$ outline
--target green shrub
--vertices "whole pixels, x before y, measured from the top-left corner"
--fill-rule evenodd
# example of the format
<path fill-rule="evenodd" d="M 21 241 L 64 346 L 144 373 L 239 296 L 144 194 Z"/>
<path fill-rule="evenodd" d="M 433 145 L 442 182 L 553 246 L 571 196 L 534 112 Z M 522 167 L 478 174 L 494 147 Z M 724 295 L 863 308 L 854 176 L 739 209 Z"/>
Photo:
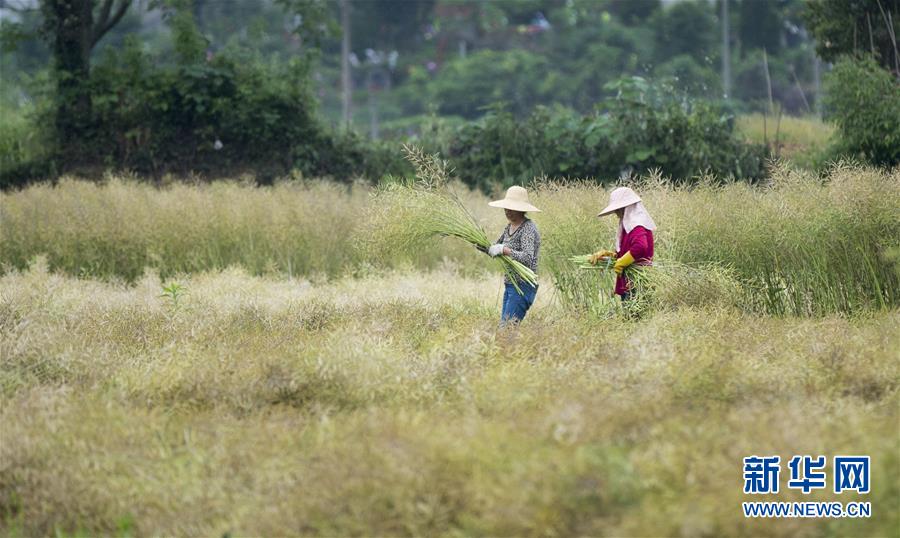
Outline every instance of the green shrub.
<path fill-rule="evenodd" d="M 671 87 L 651 84 L 639 77 L 627 77 L 606 85 L 606 89 L 616 95 L 602 103 L 592 115 L 581 116 L 568 109 L 539 107 L 528 117 L 518 121 L 512 113 L 499 106 L 492 107 L 485 116 L 452 132 L 448 142 L 431 146 L 445 148 L 461 179 L 469 185 L 487 189 L 497 181 L 505 185 L 528 182 L 536 176 L 565 177 L 588 177 L 610 180 L 625 172 L 639 173 L 656 168 L 678 180 L 686 180 L 710 170 L 721 178 L 736 177 L 753 180 L 763 177 L 765 149 L 762 145 L 744 143 L 735 134 L 733 117 L 725 110 L 714 104 L 682 98 Z"/>
<path fill-rule="evenodd" d="M 654 70 L 655 77 L 670 77 L 674 87 L 695 96 L 703 96 L 715 99 L 721 97 L 723 90 L 720 75 L 709 65 L 703 65 L 692 57 L 687 55 L 679 55 L 662 64 L 658 65 Z"/>
<path fill-rule="evenodd" d="M 93 161 L 153 174 L 171 171 L 191 171 L 211 174 L 248 168 L 265 178 L 297 170 L 305 175 L 328 176 L 344 179 L 369 173 L 378 178 L 382 172 L 366 166 L 372 161 L 384 160 L 384 155 L 369 155 L 369 148 L 353 135 L 336 135 L 327 131 L 316 118 L 315 101 L 308 86 L 308 64 L 298 60 L 287 63 L 265 63 L 261 61 L 243 61 L 224 53 L 208 61 L 184 63 L 168 67 L 155 67 L 133 41 L 123 52 L 112 52 L 95 68 L 92 79 L 96 133 L 89 150 Z"/>
<path fill-rule="evenodd" d="M 857 59 L 846 57 L 839 61 L 825 79 L 826 94 L 824 103 L 826 108 L 827 117 L 838 125 L 839 140 L 835 150 L 841 152 L 877 165 L 893 166 L 900 163 L 900 82 L 870 58 Z"/>
<path fill-rule="evenodd" d="M 44 176 L 50 171 L 48 161 L 41 156 L 41 133 L 21 111 L 4 106 L 0 113 L 4 119 L 0 126 L 0 188 L 16 186 L 25 184 L 29 178 Z"/>
<path fill-rule="evenodd" d="M 43 133 L 36 125 L 40 123 L 41 113 L 40 109 L 31 104 L 20 105 L 11 99 L 0 99 L 0 134 L 0 189 L 24 185 L 30 178 L 47 176 L 52 170 L 46 154 L 47 142 Z"/>
<path fill-rule="evenodd" d="M 308 177 L 328 177 L 343 180 L 365 177 L 376 179 L 387 173 L 401 174 L 410 172 L 399 152 L 378 144 L 370 144 L 352 133 L 332 132 L 317 118 L 316 101 L 310 90 L 309 60 L 265 61 L 258 55 L 245 50 L 226 49 L 207 60 L 202 39 L 189 19 L 179 18 L 173 26 L 176 61 L 167 63 L 147 53 L 136 38 L 130 37 L 120 49 L 107 48 L 92 70 L 89 86 L 92 104 L 84 138 L 61 141 L 40 159 L 24 159 L 26 134 L 51 140 L 50 127 L 41 132 L 31 127 L 25 134 L 22 122 L 12 122 L 0 131 L 1 154 L 0 187 L 7 187 L 45 176 L 54 167 L 62 173 L 73 171 L 94 174 L 97 169 L 126 170 L 155 177 L 168 173 L 233 177 L 249 170 L 262 182 L 269 183 L 276 177 L 296 172 Z"/>

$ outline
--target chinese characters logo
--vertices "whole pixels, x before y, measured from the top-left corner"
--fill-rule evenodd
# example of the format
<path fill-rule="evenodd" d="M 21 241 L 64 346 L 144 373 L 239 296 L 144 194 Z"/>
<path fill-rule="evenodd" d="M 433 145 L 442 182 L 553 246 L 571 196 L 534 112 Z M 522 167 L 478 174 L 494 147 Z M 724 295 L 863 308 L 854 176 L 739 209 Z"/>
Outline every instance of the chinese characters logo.
<path fill-rule="evenodd" d="M 832 484 L 834 493 L 839 494 L 845 491 L 854 491 L 859 494 L 870 493 L 870 456 L 835 456 L 832 461 Z M 754 456 L 743 458 L 743 473 L 744 485 L 743 490 L 745 494 L 775 494 L 779 493 L 780 477 L 780 456 Z M 794 455 L 788 463 L 790 477 L 787 483 L 787 488 L 800 490 L 804 495 L 816 489 L 823 489 L 827 486 L 826 458 L 823 454 L 815 457 L 808 455 Z"/>

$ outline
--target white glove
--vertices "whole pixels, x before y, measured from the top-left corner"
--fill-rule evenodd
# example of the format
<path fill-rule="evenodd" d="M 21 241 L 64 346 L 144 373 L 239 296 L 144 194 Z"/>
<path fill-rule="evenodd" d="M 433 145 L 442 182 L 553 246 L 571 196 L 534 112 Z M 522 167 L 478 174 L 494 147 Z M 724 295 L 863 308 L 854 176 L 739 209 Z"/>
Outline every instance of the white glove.
<path fill-rule="evenodd" d="M 494 244 L 488 248 L 488 253 L 491 257 L 495 257 L 503 254 L 503 250 L 504 246 L 503 244 Z"/>

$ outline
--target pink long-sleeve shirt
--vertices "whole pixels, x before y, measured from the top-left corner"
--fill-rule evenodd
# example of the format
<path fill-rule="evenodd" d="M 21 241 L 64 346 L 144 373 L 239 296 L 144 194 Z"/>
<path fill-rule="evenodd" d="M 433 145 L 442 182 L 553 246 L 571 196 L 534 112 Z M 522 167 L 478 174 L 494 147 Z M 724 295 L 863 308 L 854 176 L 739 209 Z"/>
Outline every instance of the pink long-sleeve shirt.
<path fill-rule="evenodd" d="M 647 265 L 651 265 L 654 249 L 654 240 L 652 231 L 648 230 L 642 226 L 635 226 L 631 231 L 627 233 L 621 238 L 620 245 L 620 249 L 617 253 L 617 258 L 630 251 L 632 256 L 635 260 L 634 264 Z M 619 295 L 624 295 L 628 289 L 629 283 L 623 272 L 616 278 L 615 293 Z"/>

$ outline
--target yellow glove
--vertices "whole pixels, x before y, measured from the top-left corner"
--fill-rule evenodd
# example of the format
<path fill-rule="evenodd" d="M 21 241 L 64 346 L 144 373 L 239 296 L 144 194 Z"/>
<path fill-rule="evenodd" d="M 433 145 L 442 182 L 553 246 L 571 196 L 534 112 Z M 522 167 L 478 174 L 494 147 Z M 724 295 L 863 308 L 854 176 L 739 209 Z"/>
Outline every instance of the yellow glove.
<path fill-rule="evenodd" d="M 604 259 L 603 258 L 615 257 L 615 252 L 608 250 L 600 250 L 590 256 L 588 260 L 590 264 L 595 265 Z"/>
<path fill-rule="evenodd" d="M 616 274 L 620 275 L 625 268 L 631 265 L 635 261 L 629 250 L 622 256 L 617 259 L 613 267 Z"/>

